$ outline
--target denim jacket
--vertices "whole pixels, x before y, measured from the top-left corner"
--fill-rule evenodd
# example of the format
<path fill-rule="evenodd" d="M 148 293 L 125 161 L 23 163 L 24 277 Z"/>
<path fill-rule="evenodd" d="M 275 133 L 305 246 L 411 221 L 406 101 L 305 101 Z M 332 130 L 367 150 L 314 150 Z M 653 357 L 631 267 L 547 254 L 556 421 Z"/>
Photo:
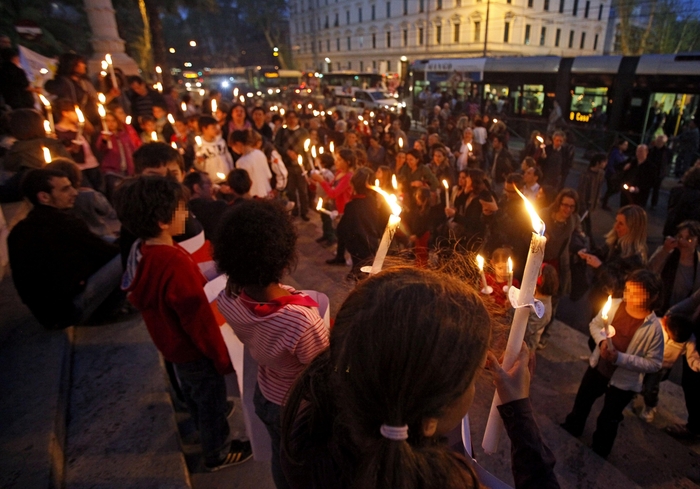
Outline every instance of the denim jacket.
<path fill-rule="evenodd" d="M 644 374 L 656 372 L 661 369 L 664 350 L 664 338 L 661 323 L 653 311 L 644 320 L 633 336 L 626 352 L 618 352 L 618 357 L 615 363 L 617 367 L 611 378 L 610 384 L 620 389 L 635 392 L 641 392 Z M 598 346 L 606 337 L 604 329 L 605 325 L 600 311 L 590 323 L 589 327 L 591 336 Z M 590 365 L 593 369 L 597 366 L 600 356 L 600 348 L 596 346 L 589 360 Z M 611 322 L 618 308 L 622 303 L 622 299 L 613 299 L 608 317 Z"/>

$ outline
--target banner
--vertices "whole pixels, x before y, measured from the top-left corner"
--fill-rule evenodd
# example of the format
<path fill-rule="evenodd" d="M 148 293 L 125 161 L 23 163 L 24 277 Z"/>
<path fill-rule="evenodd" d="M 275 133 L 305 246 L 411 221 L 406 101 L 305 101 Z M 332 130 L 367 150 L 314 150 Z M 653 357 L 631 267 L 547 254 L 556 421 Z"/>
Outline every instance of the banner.
<path fill-rule="evenodd" d="M 46 81 L 52 79 L 57 68 L 57 60 L 54 58 L 49 58 L 41 55 L 25 47 L 20 45 L 19 48 L 21 66 L 24 70 L 31 84 L 38 88 L 43 87 Z"/>

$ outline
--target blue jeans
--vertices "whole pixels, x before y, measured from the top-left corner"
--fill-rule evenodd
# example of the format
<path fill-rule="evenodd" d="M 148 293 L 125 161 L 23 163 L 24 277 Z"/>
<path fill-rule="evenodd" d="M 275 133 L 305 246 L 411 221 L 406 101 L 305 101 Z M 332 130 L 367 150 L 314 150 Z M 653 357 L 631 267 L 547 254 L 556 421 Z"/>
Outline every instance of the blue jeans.
<path fill-rule="evenodd" d="M 228 448 L 227 442 L 230 431 L 227 419 L 226 387 L 224 378 L 215 368 L 213 361 L 208 358 L 205 358 L 191 362 L 173 364 L 178 376 L 188 409 L 199 432 L 206 466 L 213 466 L 219 463 Z"/>
<path fill-rule="evenodd" d="M 81 324 L 88 320 L 95 311 L 114 291 L 119 289 L 123 272 L 120 255 L 117 255 L 101 268 L 88 278 L 84 290 L 74 297 L 73 303 L 75 307 L 76 324 Z"/>
<path fill-rule="evenodd" d="M 277 489 L 289 489 L 290 487 L 282 470 L 280 462 L 281 430 L 281 406 L 274 403 L 266 399 L 262 393 L 257 382 L 254 397 L 254 403 L 256 415 L 263 421 L 270 436 L 272 453 L 271 464 L 272 475 Z"/>

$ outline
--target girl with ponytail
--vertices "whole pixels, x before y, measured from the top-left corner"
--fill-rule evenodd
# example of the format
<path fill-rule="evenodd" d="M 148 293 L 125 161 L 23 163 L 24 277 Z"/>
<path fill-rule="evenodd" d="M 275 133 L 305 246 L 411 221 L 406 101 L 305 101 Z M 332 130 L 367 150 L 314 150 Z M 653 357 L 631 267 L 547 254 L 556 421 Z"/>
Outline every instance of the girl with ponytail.
<path fill-rule="evenodd" d="M 505 425 L 513 445 L 516 488 L 558 488 L 553 472 L 554 458 L 542 441 L 529 404 L 529 377 L 526 345 L 511 372 L 504 372 L 488 350 L 491 339 L 491 317 L 476 291 L 463 280 L 444 273 L 408 267 L 393 267 L 367 279 L 352 291 L 337 314 L 328 349 L 310 364 L 290 392 L 283 415 L 283 446 L 282 465 L 291 488 L 392 489 L 452 489 L 479 488 L 480 484 L 470 461 L 461 453 L 452 450 L 446 443 L 446 435 L 459 426 L 475 397 L 475 378 L 486 362 L 493 373 L 508 416 L 504 416 Z"/>

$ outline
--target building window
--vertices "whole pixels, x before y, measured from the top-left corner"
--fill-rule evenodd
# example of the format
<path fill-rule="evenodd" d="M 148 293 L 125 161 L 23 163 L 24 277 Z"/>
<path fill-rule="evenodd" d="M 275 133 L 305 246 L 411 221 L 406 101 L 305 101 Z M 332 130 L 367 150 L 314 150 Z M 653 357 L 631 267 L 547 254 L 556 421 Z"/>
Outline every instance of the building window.
<path fill-rule="evenodd" d="M 408 46 L 408 29 L 403 29 L 402 34 L 402 44 L 404 47 Z"/>
<path fill-rule="evenodd" d="M 586 32 L 582 32 L 581 34 L 580 49 L 584 49 L 585 45 Z"/>
<path fill-rule="evenodd" d="M 423 13 L 424 11 L 424 0 L 419 0 L 419 13 Z"/>
<path fill-rule="evenodd" d="M 372 67 L 375 71 L 377 67 L 377 63 L 376 60 L 373 60 L 372 63 Z"/>
<path fill-rule="evenodd" d="M 602 20 L 603 12 L 603 8 L 604 8 L 603 4 L 600 4 L 599 9 L 598 15 L 598 19 L 599 21 Z"/>
<path fill-rule="evenodd" d="M 595 34 L 593 48 L 593 50 L 597 50 L 597 47 L 599 36 L 598 34 Z"/>
<path fill-rule="evenodd" d="M 306 33 L 306 25 L 304 20 L 302 20 L 302 33 Z"/>
<path fill-rule="evenodd" d="M 563 13 L 564 12 L 565 4 L 565 0 L 560 0 L 559 9 L 559 13 Z"/>
<path fill-rule="evenodd" d="M 408 13 L 408 0 L 403 0 L 403 15 L 407 15 Z"/>
<path fill-rule="evenodd" d="M 455 23 L 453 27 L 454 38 L 454 43 L 459 43 L 460 41 L 460 27 L 461 27 L 459 23 Z"/>
<path fill-rule="evenodd" d="M 318 43 L 318 52 L 321 53 L 322 51 L 322 41 L 319 40 Z"/>
<path fill-rule="evenodd" d="M 391 17 L 391 3 L 392 2 L 388 1 L 386 3 L 386 17 L 389 18 Z"/>
<path fill-rule="evenodd" d="M 362 7 L 358 8 L 358 22 L 361 23 L 362 23 L 363 19 L 362 18 Z"/>
<path fill-rule="evenodd" d="M 350 23 L 350 12 L 348 9 L 346 12 L 346 25 L 349 25 Z"/>
<path fill-rule="evenodd" d="M 461 7 L 462 5 L 462 1 L 460 0 L 455 0 L 455 6 L 457 7 Z"/>
<path fill-rule="evenodd" d="M 527 45 L 531 44 L 530 43 L 531 25 L 527 24 L 526 23 L 525 30 L 525 38 L 524 43 Z"/>
<path fill-rule="evenodd" d="M 373 5 L 371 5 L 371 19 L 372 21 L 376 20 L 376 7 L 373 3 Z"/>
<path fill-rule="evenodd" d="M 326 51 L 329 52 L 330 52 L 330 40 L 328 40 L 330 39 L 326 40 Z"/>
<path fill-rule="evenodd" d="M 422 27 L 418 29 L 418 43 L 419 45 L 423 45 L 424 41 L 424 30 Z"/>
<path fill-rule="evenodd" d="M 436 3 L 436 10 L 441 10 L 443 6 L 443 4 L 442 0 L 437 0 Z"/>
<path fill-rule="evenodd" d="M 574 37 L 575 33 L 572 29 L 570 32 L 568 47 L 571 48 L 573 48 Z"/>
<path fill-rule="evenodd" d="M 350 51 L 351 51 L 351 37 L 347 37 L 347 50 Z"/>
<path fill-rule="evenodd" d="M 589 16 L 590 4 L 590 0 L 587 0 L 585 6 L 584 14 L 584 18 L 588 18 Z"/>
<path fill-rule="evenodd" d="M 527 5 L 530 8 L 534 7 L 533 6 L 533 0 L 528 0 Z"/>
<path fill-rule="evenodd" d="M 340 51 L 340 40 L 338 37 L 336 40 L 336 50 L 339 51 Z"/>
<path fill-rule="evenodd" d="M 328 29 L 329 27 L 329 18 L 326 14 L 325 19 L 324 28 Z"/>
<path fill-rule="evenodd" d="M 577 16 L 578 8 L 578 4 L 579 0 L 574 0 L 574 2 L 572 14 L 573 16 Z"/>
<path fill-rule="evenodd" d="M 386 61 L 387 65 L 387 71 L 390 72 L 391 70 L 391 61 L 389 60 Z"/>
<path fill-rule="evenodd" d="M 363 71 L 364 69 L 364 62 L 362 61 L 358 62 L 360 63 L 360 71 Z"/>
<path fill-rule="evenodd" d="M 555 42 L 555 47 L 559 47 L 560 46 L 561 30 L 562 29 L 558 28 L 556 29 Z"/>
<path fill-rule="evenodd" d="M 474 40 L 475 42 L 479 42 L 480 40 L 480 22 L 475 22 L 474 25 Z"/>
<path fill-rule="evenodd" d="M 372 48 L 375 49 L 376 49 L 376 33 L 372 33 Z"/>
<path fill-rule="evenodd" d="M 342 63 L 338 62 L 335 64 L 337 65 L 337 69 L 340 70 L 341 70 L 341 64 Z"/>
<path fill-rule="evenodd" d="M 352 70 L 352 63 L 350 60 L 348 63 L 348 70 Z"/>
<path fill-rule="evenodd" d="M 438 25 L 435 29 L 436 37 L 436 44 L 440 44 L 441 42 L 441 36 L 442 26 Z"/>
<path fill-rule="evenodd" d="M 544 0 L 544 11 L 549 11 L 550 5 L 550 1 L 548 0 Z"/>
<path fill-rule="evenodd" d="M 509 40 L 510 26 L 510 22 L 505 22 L 504 31 L 504 35 L 503 42 L 508 44 Z"/>
<path fill-rule="evenodd" d="M 386 32 L 386 46 L 387 48 L 391 48 L 391 32 Z"/>
<path fill-rule="evenodd" d="M 540 41 L 539 45 L 542 46 L 546 45 L 545 44 L 546 34 L 546 27 L 542 27 L 541 30 Z"/>

